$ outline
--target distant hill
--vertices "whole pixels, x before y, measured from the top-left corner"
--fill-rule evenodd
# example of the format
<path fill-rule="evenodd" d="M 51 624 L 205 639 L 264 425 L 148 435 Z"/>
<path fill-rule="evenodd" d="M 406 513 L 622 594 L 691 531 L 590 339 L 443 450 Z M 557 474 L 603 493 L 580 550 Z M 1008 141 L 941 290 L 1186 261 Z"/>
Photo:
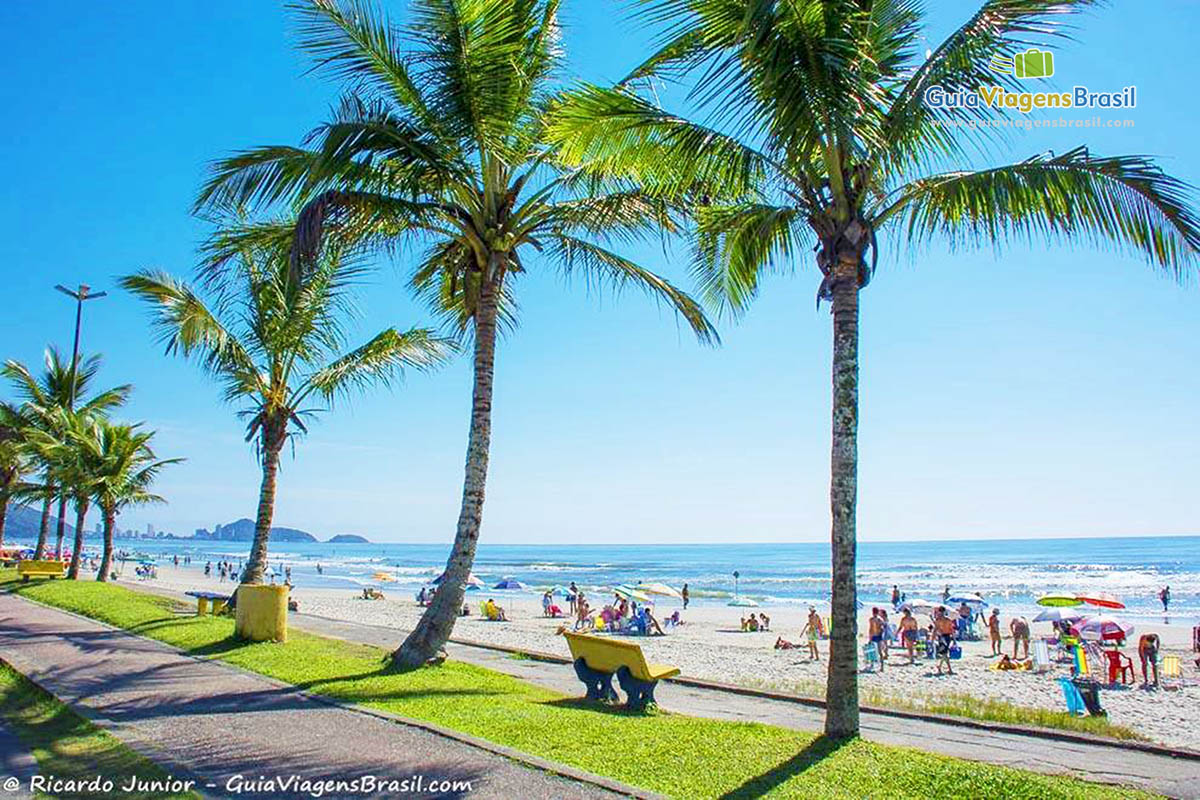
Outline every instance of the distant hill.
<path fill-rule="evenodd" d="M 370 544 L 369 540 L 362 536 L 351 534 L 336 535 L 329 539 L 327 543 L 334 544 Z"/>
<path fill-rule="evenodd" d="M 36 539 L 39 533 L 41 514 L 41 509 L 22 505 L 10 504 L 6 518 L 5 538 Z M 52 544 L 56 534 L 57 518 L 52 515 L 50 519 L 49 538 Z M 73 525 L 69 523 L 65 524 L 66 538 L 70 539 L 74 537 L 75 530 Z"/>
<path fill-rule="evenodd" d="M 253 540 L 255 529 L 255 522 L 247 518 L 243 518 L 225 525 L 218 524 L 212 532 L 206 529 L 197 529 L 193 537 L 199 540 L 248 542 Z M 304 531 L 282 527 L 272 527 L 270 531 L 270 542 L 317 542 L 316 537 Z"/>

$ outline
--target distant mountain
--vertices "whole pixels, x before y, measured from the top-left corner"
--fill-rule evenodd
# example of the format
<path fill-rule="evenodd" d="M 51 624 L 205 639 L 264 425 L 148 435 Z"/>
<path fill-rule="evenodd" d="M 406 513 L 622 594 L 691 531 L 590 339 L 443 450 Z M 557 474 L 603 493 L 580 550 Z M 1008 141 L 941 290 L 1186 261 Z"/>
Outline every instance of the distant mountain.
<path fill-rule="evenodd" d="M 40 530 L 41 509 L 22 505 L 10 504 L 6 518 L 5 538 L 36 539 Z M 56 534 L 57 518 L 52 515 L 50 519 L 49 538 L 52 545 Z M 73 539 L 75 531 L 74 526 L 67 522 L 65 527 L 67 539 Z"/>
<path fill-rule="evenodd" d="M 370 544 L 369 540 L 359 535 L 349 534 L 336 535 L 329 539 L 327 543 L 332 544 Z"/>
<path fill-rule="evenodd" d="M 206 529 L 197 529 L 193 537 L 199 540 L 249 542 L 253 540 L 255 529 L 255 522 L 247 518 L 243 518 L 225 525 L 218 524 L 212 532 Z M 280 527 L 271 527 L 270 532 L 270 542 L 318 542 L 316 538 L 307 532 L 295 529 Z"/>

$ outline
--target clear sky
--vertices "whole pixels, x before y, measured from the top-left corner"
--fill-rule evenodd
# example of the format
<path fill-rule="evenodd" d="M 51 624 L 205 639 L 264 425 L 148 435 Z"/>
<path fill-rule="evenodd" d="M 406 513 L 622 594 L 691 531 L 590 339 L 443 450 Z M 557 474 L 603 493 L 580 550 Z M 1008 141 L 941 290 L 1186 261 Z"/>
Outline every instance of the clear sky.
<path fill-rule="evenodd" d="M 1200 514 L 1200 298 L 1195 281 L 1181 288 L 1131 256 L 1083 246 L 952 253 L 938 244 L 920 250 L 892 245 L 863 297 L 859 528 L 863 540 L 1197 533 Z M 48 341 L 69 349 L 74 306 L 51 287 L 86 282 L 112 294 L 86 306 L 84 349 L 105 354 L 104 381 L 137 384 L 126 415 L 159 429 L 159 453 L 189 459 L 164 475 L 160 488 L 171 505 L 127 514 L 121 524 L 180 532 L 253 515 L 259 477 L 239 419 L 194 365 L 166 358 L 148 333 L 145 309 L 113 289 L 115 276 L 149 266 L 187 275 L 203 228 L 188 212 L 208 160 L 252 144 L 293 143 L 324 116 L 336 88 L 305 72 L 283 5 L 267 0 L 127 0 L 121 3 L 7 3 L 0 6 L 0 112 L 4 119 L 0 254 L 2 356 L 36 363 Z M 498 355 L 492 458 L 483 536 L 490 542 L 818 541 L 828 536 L 830 318 L 814 309 L 815 267 L 802 260 L 794 276 L 773 278 L 745 321 L 721 323 L 722 348 L 702 349 L 670 314 L 638 294 L 596 297 L 545 272 L 519 285 L 523 322 Z M 381 541 L 450 541 L 461 489 L 470 389 L 466 359 L 431 377 L 414 376 L 397 390 L 362 397 L 326 416 L 284 461 L 275 522 L 321 535 L 355 531 Z M 1076 42 L 1056 49 L 1058 86 L 1139 87 L 1132 129 L 1038 130 L 1011 135 L 1007 160 L 1084 143 L 1097 153 L 1150 153 L 1178 177 L 1200 184 L 1195 78 L 1200 4 L 1155 0 L 1095 11 L 1081 18 Z M 573 74 L 602 83 L 618 78 L 645 54 L 650 34 L 624 20 L 619 4 L 602 0 L 566 0 L 566 42 Z M 396 266 L 383 263 L 363 294 L 360 333 L 429 322 L 406 296 Z M 931 2 L 930 45 L 963 20 L 974 3 Z M 633 253 L 686 286 L 684 253 Z"/>

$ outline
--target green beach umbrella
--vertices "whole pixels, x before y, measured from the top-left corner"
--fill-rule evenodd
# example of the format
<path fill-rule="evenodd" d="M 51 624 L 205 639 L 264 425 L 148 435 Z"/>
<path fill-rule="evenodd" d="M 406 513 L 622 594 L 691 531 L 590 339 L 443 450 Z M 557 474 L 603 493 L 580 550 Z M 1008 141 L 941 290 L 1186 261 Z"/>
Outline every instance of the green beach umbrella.
<path fill-rule="evenodd" d="M 1076 595 L 1063 592 L 1052 592 L 1039 597 L 1036 601 L 1038 605 L 1049 607 L 1071 607 L 1080 605 L 1083 603 Z"/>

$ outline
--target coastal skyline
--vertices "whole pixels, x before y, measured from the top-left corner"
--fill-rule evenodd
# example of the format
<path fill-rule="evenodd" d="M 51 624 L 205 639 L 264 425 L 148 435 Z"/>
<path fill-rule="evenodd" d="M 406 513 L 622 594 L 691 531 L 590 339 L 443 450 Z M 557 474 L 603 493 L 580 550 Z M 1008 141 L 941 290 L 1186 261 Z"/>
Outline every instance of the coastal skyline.
<path fill-rule="evenodd" d="M 1196 288 L 1149 276 L 1139 259 L 1100 248 L 1035 248 L 952 254 L 938 243 L 882 266 L 864 302 L 859 530 L 862 540 L 1194 534 L 1200 434 L 1189 400 L 1200 390 L 1200 326 Z M 20 118 L 19 145 L 7 153 L 11 189 L 0 200 L 15 233 L 0 244 L 5 284 L 20 299 L 6 319 L 11 356 L 35 365 L 48 341 L 68 351 L 73 308 L 50 287 L 87 282 L 111 295 L 85 308 L 84 349 L 105 354 L 104 383 L 132 381 L 137 388 L 121 419 L 146 419 L 157 431 L 161 453 L 190 459 L 163 477 L 159 490 L 172 505 L 123 515 L 122 527 L 154 526 L 183 533 L 253 514 L 257 468 L 236 419 L 197 369 L 162 355 L 135 300 L 114 290 L 115 276 L 149 266 L 187 274 L 203 228 L 186 209 L 209 159 L 258 141 L 294 141 L 333 99 L 334 88 L 311 76 L 290 43 L 286 13 L 216 4 L 230 25 L 203 26 L 199 10 L 131 3 L 101 16 L 80 16 L 65 9 L 6 8 L 0 19 L 32 34 L 4 53 L 6 113 Z M 493 455 L 483 539 L 492 543 L 818 541 L 828 537 L 828 317 L 813 309 L 816 274 L 802 256 L 795 277 L 779 277 L 740 324 L 721 320 L 722 348 L 704 349 L 647 299 L 600 300 L 541 279 L 522 288 L 523 326 L 499 355 Z M 283 462 L 276 524 L 326 535 L 353 531 L 376 541 L 446 542 L 451 538 L 461 479 L 469 366 L 462 358 L 432 377 L 415 376 L 395 392 L 360 397 L 314 426 L 297 459 Z M 1082 16 L 1083 43 L 1060 47 L 1056 67 L 1064 87 L 1078 78 L 1097 87 L 1139 86 L 1134 129 L 1014 132 L 1007 155 L 1056 150 L 1084 141 L 1100 152 L 1147 152 L 1191 184 L 1200 183 L 1200 160 L 1176 145 L 1198 116 L 1176 91 L 1174 58 L 1200 11 L 1159 3 Z M 595 81 L 619 77 L 646 49 L 647 35 L 614 15 L 577 4 L 565 12 L 572 72 Z M 429 316 L 405 295 L 394 268 L 382 265 L 363 297 L 362 332 L 383 323 L 426 324 Z M 689 287 L 682 247 L 670 258 L 644 250 L 644 260 Z M 1134 64 L 1108 57 L 1137 35 L 1160 42 Z M 37 47 L 48 41 L 81 56 L 81 65 L 44 64 Z M 937 3 L 932 19 L 947 29 L 962 18 L 952 3 Z M 174 43 L 168 31 L 186 28 L 195 35 Z M 1164 30 L 1153 24 L 1168 14 L 1180 23 Z M 82 138 L 75 118 L 95 123 Z"/>

